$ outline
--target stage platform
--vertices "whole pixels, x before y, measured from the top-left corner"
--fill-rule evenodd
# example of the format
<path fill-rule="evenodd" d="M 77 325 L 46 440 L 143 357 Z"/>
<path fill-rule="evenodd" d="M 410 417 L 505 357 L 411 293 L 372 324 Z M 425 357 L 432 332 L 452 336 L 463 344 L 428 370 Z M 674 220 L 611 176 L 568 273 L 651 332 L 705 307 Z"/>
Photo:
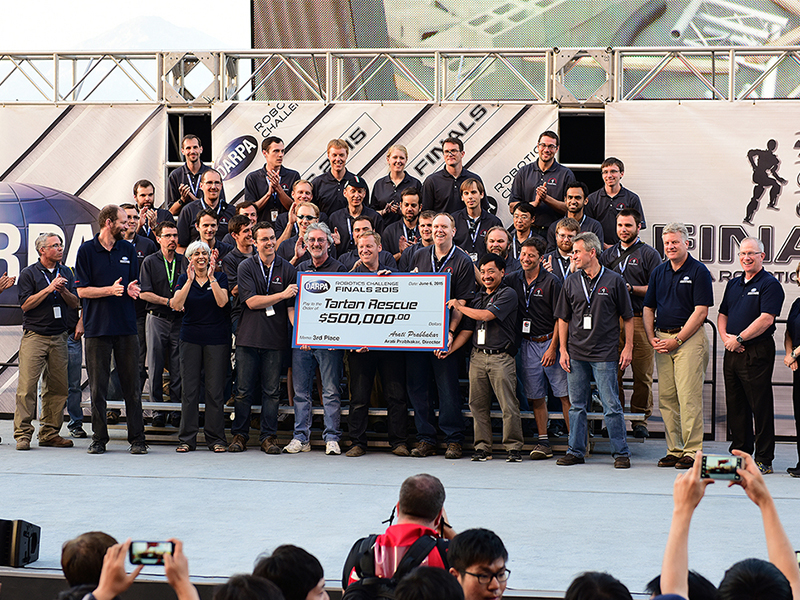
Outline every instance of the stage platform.
<path fill-rule="evenodd" d="M 130 456 L 123 429 L 114 430 L 105 456 L 86 455 L 89 440 L 77 440 L 74 449 L 39 448 L 35 441 L 30 452 L 15 451 L 10 420 L 0 420 L 0 519 L 23 519 L 42 527 L 40 559 L 22 571 L 59 575 L 60 546 L 66 540 L 88 530 L 102 530 L 120 539 L 159 540 L 174 536 L 184 540 L 192 577 L 207 584 L 235 573 L 250 571 L 258 555 L 286 542 L 302 546 L 320 559 L 331 587 L 338 587 L 343 561 L 354 539 L 371 532 L 383 531 L 404 477 L 425 471 L 440 477 L 446 487 L 448 519 L 456 530 L 482 526 L 498 532 L 510 552 L 509 596 L 514 589 L 526 597 L 560 597 L 574 576 L 585 570 L 606 570 L 623 581 L 633 592 L 641 592 L 646 582 L 658 573 L 670 523 L 675 469 L 657 469 L 656 462 L 665 452 L 664 439 L 651 439 L 642 444 L 631 444 L 632 469 L 614 470 L 609 454 L 594 454 L 581 466 L 557 467 L 554 460 L 510 464 L 498 453 L 492 461 L 473 463 L 467 458 L 451 462 L 440 456 L 418 459 L 397 457 L 377 449 L 363 457 L 325 456 L 321 450 L 295 455 L 269 456 L 253 448 L 242 454 L 214 454 L 204 449 L 179 456 L 172 445 L 151 444 L 148 456 Z M 717 583 L 731 563 L 748 556 L 768 558 L 759 512 L 741 490 L 718 483 L 710 487 L 693 521 L 690 542 L 690 565 Z M 797 461 L 793 444 L 778 444 L 774 475 L 766 477 L 791 541 L 800 550 L 800 481 L 784 472 Z M 140 577 L 163 581 L 163 569 L 149 566 Z M 707 451 L 725 453 L 726 443 L 707 443 Z M 9 569 L 0 568 L 0 581 L 8 581 Z M 15 598 L 3 592 L 3 600 Z"/>

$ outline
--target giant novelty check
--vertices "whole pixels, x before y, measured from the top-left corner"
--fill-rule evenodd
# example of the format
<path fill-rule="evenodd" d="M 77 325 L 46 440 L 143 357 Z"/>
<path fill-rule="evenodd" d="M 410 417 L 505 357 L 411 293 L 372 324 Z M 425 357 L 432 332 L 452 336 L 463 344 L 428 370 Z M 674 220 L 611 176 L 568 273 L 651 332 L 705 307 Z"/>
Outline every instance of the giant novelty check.
<path fill-rule="evenodd" d="M 418 350 L 441 350 L 447 346 L 448 312 L 444 306 L 449 296 L 450 274 L 396 274 L 381 276 L 365 273 L 299 273 L 298 278 L 298 293 L 295 304 L 295 322 L 293 347 L 307 346 L 333 348 L 354 348 Z"/>

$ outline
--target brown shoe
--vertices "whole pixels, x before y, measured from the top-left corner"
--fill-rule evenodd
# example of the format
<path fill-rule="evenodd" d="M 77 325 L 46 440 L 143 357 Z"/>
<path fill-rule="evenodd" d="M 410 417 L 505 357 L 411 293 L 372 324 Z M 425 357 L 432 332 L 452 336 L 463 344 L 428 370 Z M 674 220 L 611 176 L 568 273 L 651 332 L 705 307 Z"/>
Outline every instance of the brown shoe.
<path fill-rule="evenodd" d="M 16 450 L 21 451 L 25 451 L 30 450 L 30 440 L 24 439 L 18 439 L 16 445 Z"/>
<path fill-rule="evenodd" d="M 462 456 L 462 449 L 461 444 L 457 443 L 450 443 L 447 447 L 445 454 L 445 459 L 460 459 Z"/>
<path fill-rule="evenodd" d="M 247 450 L 247 440 L 241 434 L 236 434 L 233 439 L 231 443 L 228 447 L 228 452 L 243 452 Z"/>
<path fill-rule="evenodd" d="M 436 449 L 435 445 L 425 441 L 419 441 L 410 454 L 413 457 L 423 457 L 432 456 L 436 454 Z"/>
<path fill-rule="evenodd" d="M 406 444 L 400 444 L 391 449 L 392 454 L 402 457 L 408 457 L 411 455 L 409 450 Z"/>
<path fill-rule="evenodd" d="M 57 435 L 51 437 L 44 440 L 40 439 L 39 444 L 40 447 L 49 447 L 66 448 L 73 447 L 74 443 L 70 440 Z"/>
<path fill-rule="evenodd" d="M 277 436 L 270 436 L 261 443 L 261 450 L 266 453 L 272 455 L 281 454 L 281 449 L 277 441 Z"/>
<path fill-rule="evenodd" d="M 360 457 L 366 455 L 366 450 L 362 446 L 358 445 L 352 445 L 346 453 L 346 457 Z"/>
<path fill-rule="evenodd" d="M 630 458 L 625 456 L 619 456 L 615 458 L 614 464 L 614 468 L 619 469 L 627 469 L 631 467 Z"/>
<path fill-rule="evenodd" d="M 675 467 L 677 469 L 689 469 L 693 467 L 694 463 L 694 458 L 690 456 L 683 456 L 676 462 Z"/>
<path fill-rule="evenodd" d="M 658 462 L 658 467 L 675 467 L 678 462 L 680 458 L 674 455 L 669 454 L 661 458 Z"/>

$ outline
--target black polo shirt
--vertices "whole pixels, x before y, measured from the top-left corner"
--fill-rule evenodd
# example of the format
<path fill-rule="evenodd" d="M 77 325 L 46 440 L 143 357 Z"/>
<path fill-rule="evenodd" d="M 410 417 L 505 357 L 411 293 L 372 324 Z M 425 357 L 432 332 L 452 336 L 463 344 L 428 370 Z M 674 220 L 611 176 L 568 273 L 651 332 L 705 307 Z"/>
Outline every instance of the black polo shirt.
<path fill-rule="evenodd" d="M 569 276 L 565 282 L 556 305 L 555 317 L 569 322 L 567 346 L 571 359 L 593 362 L 615 362 L 620 358 L 618 349 L 620 330 L 619 317 L 626 319 L 634 317 L 629 296 L 624 281 L 620 275 L 603 267 L 594 280 L 589 280 L 582 269 Z M 584 329 L 584 317 L 591 314 L 592 325 L 591 329 Z M 587 303 L 587 291 L 591 302 Z"/>
<path fill-rule="evenodd" d="M 705 266 L 688 254 L 687 259 L 679 270 L 674 271 L 668 259 L 653 270 L 648 285 L 648 289 L 643 305 L 656 310 L 655 327 L 661 329 L 673 329 L 682 328 L 697 306 L 713 306 L 712 277 Z"/>
<path fill-rule="evenodd" d="M 476 222 L 467 215 L 466 207 L 456 212 L 451 215 L 455 221 L 455 226 L 454 243 L 468 254 L 475 263 L 487 253 L 485 242 L 485 237 L 489 229 L 496 226 L 503 226 L 499 218 L 483 209 Z"/>
<path fill-rule="evenodd" d="M 401 237 L 406 237 L 409 243 L 413 244 L 415 240 L 419 238 L 420 234 L 417 226 L 410 228 L 406 226 L 404 220 L 401 219 L 386 225 L 381 235 L 383 248 L 394 255 L 400 252 L 399 247 L 399 242 Z"/>
<path fill-rule="evenodd" d="M 452 214 L 464 207 L 459 186 L 468 179 L 473 178 L 482 182 L 480 176 L 465 169 L 462 170 L 458 178 L 453 177 L 445 167 L 434 172 L 426 178 L 422 188 L 422 211 L 433 210 L 438 213 L 445 212 Z M 488 210 L 488 202 L 484 196 L 481 204 L 482 210 Z"/>
<path fill-rule="evenodd" d="M 406 248 L 402 253 L 398 261 L 398 269 L 403 272 L 409 272 L 413 268 L 411 265 L 413 258 L 417 251 L 425 247 L 420 241 Z"/>
<path fill-rule="evenodd" d="M 166 262 L 163 254 L 160 250 L 144 259 L 140 272 L 140 286 L 142 292 L 151 292 L 161 297 L 172 298 L 178 288 L 177 283 L 180 276 L 185 273 L 188 266 L 188 261 L 183 254 L 176 253 L 171 263 Z M 167 318 L 179 318 L 181 313 L 161 304 L 146 302 L 146 309 Z M 170 285 L 170 273 L 173 277 Z"/>
<path fill-rule="evenodd" d="M 533 337 L 539 337 L 553 333 L 556 319 L 554 315 L 556 304 L 561 293 L 562 282 L 551 273 L 540 266 L 536 279 L 529 285 L 527 284 L 525 272 L 521 270 L 506 274 L 503 282 L 515 291 L 519 300 L 517 324 L 519 334 L 523 333 L 523 321 L 530 320 L 530 331 L 526 335 Z"/>
<path fill-rule="evenodd" d="M 77 251 L 75 288 L 88 287 L 104 287 L 113 285 L 116 280 L 121 278 L 121 283 L 126 289 L 121 296 L 110 296 L 92 299 L 82 298 L 85 337 L 137 335 L 136 313 L 134 301 L 127 293 L 127 284 L 138 279 L 138 266 L 135 249 L 131 243 L 124 240 L 117 240 L 110 251 L 106 250 L 99 241 L 98 234 L 91 240 L 86 241 Z"/>
<path fill-rule="evenodd" d="M 222 259 L 222 271 L 226 274 L 228 282 L 228 288 L 231 293 L 238 282 L 238 267 L 242 261 L 252 256 L 252 254 L 247 255 L 240 252 L 236 246 Z M 241 303 L 238 296 L 230 296 L 231 320 L 238 318 L 241 313 Z"/>
<path fill-rule="evenodd" d="M 357 263 L 359 259 L 358 253 L 355 249 L 338 256 L 337 259 L 340 262 L 346 267 L 348 271 Z M 398 270 L 396 262 L 392 254 L 382 249 L 379 255 L 379 263 L 385 265 L 393 271 Z"/>
<path fill-rule="evenodd" d="M 213 249 L 211 250 L 217 250 L 218 254 L 217 261 L 217 272 L 222 268 L 222 262 L 227 255 L 236 248 L 235 244 L 231 245 L 217 240 Z"/>
<path fill-rule="evenodd" d="M 548 259 L 552 260 L 553 273 L 562 283 L 570 274 L 570 257 L 562 257 L 558 249 L 546 254 L 543 258 L 543 262 Z"/>
<path fill-rule="evenodd" d="M 454 245 L 454 250 L 440 260 L 435 260 L 435 243 L 430 246 L 421 248 L 412 258 L 410 271 L 416 268 L 419 273 L 451 273 L 449 299 L 470 300 L 474 297 L 476 286 L 474 265 L 466 253 Z"/>
<path fill-rule="evenodd" d="M 22 326 L 24 331 L 31 331 L 43 336 L 51 336 L 58 335 L 70 329 L 70 322 L 69 313 L 75 309 L 69 309 L 60 292 L 55 292 L 47 295 L 38 306 L 23 312 Z M 65 289 L 75 295 L 75 277 L 71 270 L 63 265 L 57 264 L 51 272 L 39 261 L 25 268 L 20 272 L 17 283 L 18 297 L 21 306 L 27 299 L 48 287 L 58 274 L 67 279 Z M 56 306 L 60 316 L 56 318 Z"/>
<path fill-rule="evenodd" d="M 297 272 L 294 266 L 278 256 L 274 257 L 271 268 L 264 265 L 256 252 L 252 257 L 242 262 L 238 269 L 238 280 L 239 294 L 242 310 L 237 331 L 236 343 L 241 346 L 272 350 L 283 350 L 289 347 L 290 325 L 288 317 L 288 307 L 294 307 L 294 298 L 280 301 L 271 307 L 274 311 L 273 316 L 267 316 L 266 309 L 252 310 L 247 306 L 246 301 L 253 296 L 262 296 L 280 293 L 292 284 L 296 284 Z"/>
<path fill-rule="evenodd" d="M 167 192 L 167 209 L 181 198 L 178 188 L 180 184 L 187 184 L 196 198 L 203 199 L 203 192 L 199 184 L 203 173 L 212 168 L 202 163 L 197 175 L 192 174 L 185 163 L 171 172 L 168 179 Z M 221 202 L 225 201 L 224 185 L 220 197 Z M 182 210 L 186 208 L 187 204 Z"/>
<path fill-rule="evenodd" d="M 786 329 L 793 346 L 800 344 L 800 297 L 793 302 L 788 315 L 787 320 Z"/>
<path fill-rule="evenodd" d="M 182 210 L 178 219 L 177 227 L 179 236 L 178 243 L 181 247 L 188 247 L 188 244 L 199 239 L 199 233 L 195 227 L 195 222 L 198 214 L 202 211 L 211 208 L 201 199 L 187 204 Z M 218 228 L 215 237 L 217 240 L 222 241 L 228 232 L 228 222 L 235 214 L 235 208 L 226 204 L 220 200 L 214 210 L 218 217 Z"/>
<path fill-rule="evenodd" d="M 509 255 L 505 257 L 506 265 L 505 271 L 507 275 L 508 274 L 522 269 L 521 265 L 518 259 L 509 254 Z"/>
<path fill-rule="evenodd" d="M 357 247 L 352 236 L 352 230 L 354 219 L 350 214 L 348 208 L 343 208 L 331 214 L 328 220 L 329 227 L 332 233 L 337 229 L 340 237 L 341 243 L 336 246 L 337 256 Z M 382 217 L 374 210 L 366 206 L 362 206 L 362 210 L 359 216 L 370 217 L 373 221 L 376 231 L 382 235 L 384 225 Z"/>
<path fill-rule="evenodd" d="M 645 217 L 639 196 L 622 186 L 620 192 L 613 198 L 608 195 L 604 187 L 590 194 L 586 207 L 586 212 L 601 223 L 605 236 L 606 243 L 612 244 L 618 241 L 616 230 L 616 219 L 619 212 L 625 208 L 635 209 L 641 215 L 641 229 L 646 227 Z"/>
<path fill-rule="evenodd" d="M 734 278 L 727 283 L 723 299 L 719 308 L 719 313 L 728 316 L 727 331 L 729 335 L 738 335 L 763 313 L 767 313 L 777 317 L 780 313 L 785 296 L 783 288 L 776 278 L 762 268 L 753 278 L 745 282 L 744 275 Z M 767 330 L 757 337 L 745 341 L 745 345 L 772 337 L 776 329 L 774 322 Z"/>
<path fill-rule="evenodd" d="M 480 290 L 477 294 L 468 304 L 471 308 L 490 311 L 496 318 L 488 321 L 478 321 L 465 316 L 461 329 L 473 331 L 472 343 L 475 348 L 490 350 L 510 350 L 516 346 L 516 332 L 518 305 L 517 293 L 512 288 L 502 285 L 490 296 L 485 289 Z M 484 345 L 478 345 L 478 331 L 481 327 L 486 329 Z"/>
<path fill-rule="evenodd" d="M 245 202 L 255 202 L 261 199 L 269 190 L 269 183 L 265 166 L 248 174 L 245 179 L 244 192 Z M 258 213 L 258 221 L 266 220 L 273 221 L 280 214 L 288 211 L 279 200 L 277 192 L 273 191 L 262 208 Z M 299 172 L 282 166 L 279 169 L 280 186 L 291 199 L 293 184 L 301 178 Z"/>
<path fill-rule="evenodd" d="M 661 257 L 655 249 L 640 241 L 635 244 L 635 248 L 621 261 L 616 260 L 624 251 L 619 242 L 604 251 L 600 257 L 601 264 L 608 267 L 614 262 L 618 263 L 612 270 L 622 275 L 625 281 L 632 286 L 647 286 L 653 270 L 662 263 Z M 630 293 L 632 306 L 635 313 L 642 314 L 645 297 Z"/>
<path fill-rule="evenodd" d="M 517 202 L 531 202 L 535 199 L 537 188 L 541 185 L 546 185 L 548 195 L 562 202 L 566 189 L 566 185 L 576 180 L 571 170 L 555 161 L 546 172 L 541 172 L 538 160 L 522 167 L 517 173 L 513 181 L 509 199 L 509 204 Z M 563 218 L 564 214 L 557 211 L 543 201 L 535 209 L 535 227 L 549 227 L 550 224 Z"/>
<path fill-rule="evenodd" d="M 184 305 L 184 314 L 181 321 L 180 340 L 201 346 L 210 345 L 229 345 L 231 340 L 230 312 L 227 304 L 221 308 L 217 303 L 209 280 L 202 287 L 196 279 L 191 284 Z M 220 273 L 215 276 L 219 286 L 228 294 L 228 282 L 224 273 Z M 182 274 L 177 283 L 178 288 L 182 288 L 188 280 L 187 274 Z"/>
<path fill-rule="evenodd" d="M 330 215 L 337 210 L 347 207 L 347 202 L 343 192 L 346 182 L 351 178 L 355 177 L 355 174 L 346 169 L 345 174 L 342 180 L 338 180 L 328 171 L 324 172 L 313 179 L 313 203 L 316 204 L 320 211 Z M 367 187 L 363 205 L 369 206 L 370 193 Z"/>
<path fill-rule="evenodd" d="M 419 180 L 404 171 L 404 177 L 400 184 L 396 185 L 392 182 L 390 175 L 381 178 L 374 183 L 372 193 L 372 200 L 370 207 L 376 210 L 383 210 L 387 204 L 394 203 L 401 204 L 401 194 L 405 189 L 414 188 L 421 190 L 422 184 Z"/>
<path fill-rule="evenodd" d="M 356 266 L 352 267 L 350 272 L 361 273 L 376 273 L 380 271 L 392 271 L 392 268 L 388 265 L 381 261 L 381 257 L 379 255 L 379 261 L 378 268 L 374 271 L 370 270 L 367 266 L 359 262 Z"/>
<path fill-rule="evenodd" d="M 161 208 L 156 209 L 156 223 L 167 222 L 175 224 L 175 218 L 169 211 Z M 156 237 L 154 231 L 150 228 L 147 222 L 136 230 L 137 235 L 149 238 L 152 241 L 157 244 Z"/>
<path fill-rule="evenodd" d="M 314 266 L 312 258 L 301 262 L 297 267 L 297 272 L 347 272 L 347 268 L 339 261 L 328 256 L 325 262 L 319 267 Z"/>
<path fill-rule="evenodd" d="M 580 233 L 589 232 L 594 233 L 598 238 L 601 244 L 603 244 L 605 239 L 603 229 L 600 222 L 588 216 L 584 213 L 582 220 L 580 222 Z M 547 233 L 547 251 L 550 252 L 557 249 L 556 238 L 556 226 L 559 221 L 555 221 L 549 225 Z M 614 239 L 617 239 L 615 235 Z"/>
<path fill-rule="evenodd" d="M 139 272 L 146 257 L 158 251 L 158 247 L 155 242 L 146 236 L 135 234 L 133 239 L 128 241 L 134 246 L 136 253 Z M 134 301 L 135 304 L 137 319 L 145 316 L 147 303 L 140 299 Z"/>

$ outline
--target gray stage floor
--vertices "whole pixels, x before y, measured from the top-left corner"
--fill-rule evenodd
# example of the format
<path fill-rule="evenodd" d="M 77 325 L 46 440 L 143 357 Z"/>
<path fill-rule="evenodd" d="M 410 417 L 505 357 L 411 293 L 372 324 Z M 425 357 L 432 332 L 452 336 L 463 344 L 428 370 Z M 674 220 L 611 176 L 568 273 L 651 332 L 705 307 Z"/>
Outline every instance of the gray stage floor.
<path fill-rule="evenodd" d="M 221 577 L 250 570 L 258 554 L 289 542 L 306 548 L 322 561 L 328 581 L 337 586 L 345 554 L 356 537 L 383 530 L 404 477 L 424 471 L 442 478 L 447 491 L 446 510 L 456 530 L 480 526 L 497 531 L 510 551 L 510 588 L 563 591 L 575 575 L 585 570 L 607 570 L 635 591 L 641 591 L 648 580 L 658 572 L 671 517 L 671 493 L 676 470 L 656 468 L 656 460 L 665 453 L 663 439 L 632 445 L 632 469 L 614 471 L 610 455 L 595 454 L 583 466 L 557 467 L 554 460 L 508 464 L 500 456 L 489 462 L 447 461 L 441 456 L 422 459 L 400 458 L 377 450 L 361 458 L 328 457 L 318 450 L 298 455 L 268 456 L 254 448 L 245 453 L 216 455 L 204 450 L 177 456 L 173 446 L 153 445 L 148 456 L 129 456 L 121 429 L 114 431 L 105 456 L 86 455 L 88 440 L 78 440 L 74 449 L 33 448 L 28 452 L 14 451 L 11 421 L 0 421 L 0 519 L 24 519 L 42 527 L 41 559 L 28 568 L 58 572 L 61 542 L 87 530 L 103 530 L 121 540 L 129 537 L 154 540 L 175 536 L 184 540 L 192 575 L 199 579 Z M 740 489 L 712 485 L 697 512 L 691 531 L 690 566 L 718 582 L 727 566 L 746 556 L 767 557 L 759 512 Z M 793 445 L 779 443 L 774 474 L 767 478 L 790 538 L 800 550 L 800 482 L 784 472 L 797 461 Z M 723 453 L 726 445 L 713 442 L 706 450 Z M 143 573 L 158 578 L 164 572 L 153 566 Z"/>

